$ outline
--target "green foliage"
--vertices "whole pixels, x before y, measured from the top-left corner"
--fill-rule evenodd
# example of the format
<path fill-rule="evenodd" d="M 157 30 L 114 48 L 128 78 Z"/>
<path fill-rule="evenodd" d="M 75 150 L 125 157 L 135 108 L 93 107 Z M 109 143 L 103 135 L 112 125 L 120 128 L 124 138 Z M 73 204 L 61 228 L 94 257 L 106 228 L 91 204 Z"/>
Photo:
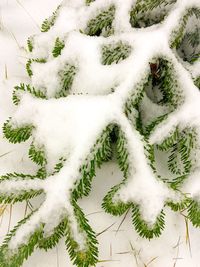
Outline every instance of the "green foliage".
<path fill-rule="evenodd" d="M 155 24 L 162 22 L 167 14 L 166 10 L 166 6 L 170 5 L 175 2 L 177 1 L 175 0 L 138 0 L 134 6 L 133 7 L 130 13 L 130 22 L 132 26 L 136 28 L 149 27 Z M 164 8 L 155 13 L 155 9 L 162 6 L 163 4 Z"/>
<path fill-rule="evenodd" d="M 87 35 L 94 36 L 98 36 L 102 35 L 106 37 L 112 34 L 112 23 L 114 19 L 115 12 L 115 8 L 114 6 L 110 6 L 108 9 L 104 10 L 94 18 L 89 21 L 86 30 L 85 28 L 85 32 Z"/>
<path fill-rule="evenodd" d="M 192 223 L 195 227 L 200 227 L 200 204 L 198 200 L 191 200 L 190 204 L 188 208 L 188 217 Z"/>
<path fill-rule="evenodd" d="M 116 64 L 121 61 L 127 58 L 130 54 L 132 49 L 131 48 L 129 45 L 120 41 L 119 42 L 112 44 L 107 45 L 102 47 L 102 60 L 101 60 L 103 65 L 110 65 L 114 63 L 116 63 Z"/>
<path fill-rule="evenodd" d="M 197 78 L 196 78 L 194 82 L 196 86 L 200 89 L 200 76 Z"/>
<path fill-rule="evenodd" d="M 114 199 L 117 193 L 123 184 L 122 182 L 121 184 L 117 185 L 112 188 L 111 189 L 104 198 L 103 200 L 102 207 L 106 212 L 111 214 L 115 216 L 120 216 L 124 214 L 131 206 L 131 203 L 123 203 L 123 202 L 118 200 L 114 201 Z"/>
<path fill-rule="evenodd" d="M 60 158 L 58 163 L 55 165 L 54 169 L 54 173 L 52 174 L 55 174 L 59 172 L 62 168 L 63 167 L 66 160 L 65 158 Z"/>
<path fill-rule="evenodd" d="M 169 156 L 168 157 L 168 169 L 176 176 L 170 181 L 169 182 L 170 186 L 175 189 L 179 188 L 187 177 L 191 172 L 192 166 L 192 162 L 193 160 L 192 155 L 196 149 L 196 134 L 194 130 L 189 128 L 184 130 L 185 131 L 180 131 L 177 127 L 176 130 L 159 145 L 157 146 L 159 150 L 168 152 Z"/>
<path fill-rule="evenodd" d="M 183 38 L 182 39 L 180 46 L 178 50 L 178 54 L 180 55 L 183 60 L 188 62 L 191 64 L 195 63 L 200 57 L 200 29 L 197 25 L 194 30 L 186 32 Z"/>
<path fill-rule="evenodd" d="M 115 216 L 120 216 L 127 212 L 132 210 L 132 222 L 137 233 L 142 237 L 150 239 L 160 236 L 165 224 L 163 209 L 158 216 L 154 224 L 144 220 L 140 204 L 133 201 L 123 202 L 120 198 L 120 189 L 127 185 L 129 179 L 132 174 L 132 159 L 130 155 L 128 138 L 117 123 L 112 121 L 102 132 L 90 149 L 90 154 L 79 164 L 79 176 L 70 191 L 70 199 L 66 199 L 71 209 L 62 216 L 58 224 L 49 235 L 44 230 L 45 224 L 43 223 L 29 236 L 26 242 L 13 251 L 9 248 L 9 242 L 15 235 L 17 230 L 31 218 L 32 213 L 24 219 L 9 233 L 0 249 L 0 267 L 20 267 L 36 247 L 46 250 L 54 248 L 62 237 L 66 238 L 66 246 L 73 264 L 79 267 L 95 266 L 98 261 L 98 252 L 96 235 L 90 226 L 84 213 L 78 205 L 78 200 L 90 193 L 92 182 L 97 169 L 106 161 L 111 159 L 114 151 L 117 155 L 118 164 L 123 174 L 122 182 L 112 187 L 103 200 L 102 206 L 105 211 Z M 196 135 L 193 129 L 181 130 L 177 127 L 157 148 L 168 155 L 167 163 L 168 169 L 172 174 L 172 178 L 168 179 L 157 175 L 155 152 L 155 145 L 150 145 L 148 139 L 153 130 L 168 117 L 169 113 L 175 110 L 183 101 L 172 62 L 168 58 L 160 57 L 149 62 L 149 72 L 145 71 L 143 79 L 130 94 L 123 107 L 123 116 L 126 116 L 132 127 L 137 130 L 143 145 L 146 160 L 156 178 L 160 179 L 172 190 L 183 197 L 178 202 L 168 200 L 164 205 L 169 207 L 174 211 L 178 212 L 188 209 L 188 217 L 192 222 L 194 226 L 200 226 L 200 206 L 199 202 L 184 195 L 181 191 L 181 186 L 193 169 L 193 156 L 196 150 Z M 37 140 L 33 140 L 29 149 L 29 158 L 38 165 L 38 172 L 34 175 L 15 173 L 10 173 L 0 177 L 0 185 L 7 181 L 18 182 L 26 182 L 36 179 L 44 180 L 51 176 L 56 179 L 56 175 L 60 172 L 67 162 L 69 155 L 62 155 L 52 171 L 48 171 L 45 147 L 38 144 Z M 138 0 L 130 12 L 130 22 L 132 26 L 137 28 L 150 26 L 163 20 L 175 0 Z M 190 8 L 184 15 L 180 23 L 180 27 L 175 32 L 171 44 L 172 48 L 180 49 L 183 43 L 190 45 L 195 53 L 185 56 L 188 62 L 193 63 L 200 58 L 198 47 L 200 42 L 199 27 L 190 32 L 185 29 L 189 18 L 193 16 L 200 19 L 200 10 L 196 8 Z M 96 15 L 88 20 L 87 26 L 82 33 L 92 36 L 108 37 L 114 33 L 113 24 L 116 7 L 112 4 L 105 9 L 97 11 Z M 132 51 L 132 46 L 125 42 L 119 41 L 107 43 L 101 47 L 101 64 L 106 65 L 117 64 L 129 57 Z M 78 67 L 67 63 L 58 73 L 60 83 L 52 98 L 68 97 L 75 77 L 78 71 Z M 4 136 L 12 143 L 24 142 L 30 138 L 34 129 L 34 125 L 16 125 L 9 119 L 3 126 Z M 16 189 L 0 193 L 0 203 L 9 204 L 26 201 L 45 192 L 42 190 Z M 37 98 L 48 100 L 47 92 L 40 88 L 36 89 L 29 84 L 21 84 L 15 87 L 13 94 L 13 101 L 16 105 L 20 104 L 20 97 L 26 92 Z M 159 106 L 159 115 L 154 117 L 147 124 L 143 116 L 141 106 L 145 97 L 150 99 L 149 103 Z M 62 51 L 66 44 L 66 40 L 57 37 L 49 58 L 62 56 Z M 42 31 L 46 32 L 55 24 L 59 11 L 60 5 L 50 18 L 45 20 L 42 25 Z M 32 58 L 27 61 L 26 68 L 29 76 L 35 75 L 31 67 L 33 62 L 46 63 L 48 59 L 38 58 Z M 34 50 L 34 38 L 29 38 L 27 42 L 29 53 Z M 74 236 L 75 227 L 84 243 L 80 245 L 79 237 Z M 85 4 L 89 6 L 95 0 L 86 0 Z M 196 78 L 195 83 L 200 89 L 200 79 Z M 162 109 L 168 111 L 162 113 Z"/>
<path fill-rule="evenodd" d="M 162 151 L 166 151 L 172 147 L 173 147 L 173 146 L 177 141 L 179 137 L 179 132 L 178 128 L 176 128 L 173 133 L 166 138 L 161 144 L 157 145 L 157 148 Z"/>
<path fill-rule="evenodd" d="M 182 99 L 180 90 L 172 63 L 166 58 L 158 58 L 153 60 L 149 63 L 150 67 L 149 66 L 150 71 L 143 82 L 144 83 L 140 86 L 141 88 L 138 92 L 138 96 L 131 96 L 127 102 L 125 107 L 125 111 L 129 119 L 132 120 L 132 115 L 133 109 L 138 111 L 133 121 L 136 121 L 136 125 L 134 125 L 139 132 L 147 138 L 155 128 L 158 125 L 168 117 L 169 112 L 161 115 L 155 116 L 148 124 L 143 122 L 143 118 L 141 113 L 141 109 L 142 101 L 144 96 L 148 97 L 152 102 L 160 106 L 164 106 L 168 107 L 169 111 L 172 111 L 181 103 Z"/>
<path fill-rule="evenodd" d="M 27 41 L 28 51 L 31 52 L 33 51 L 34 46 L 34 42 L 33 37 L 29 37 Z"/>
<path fill-rule="evenodd" d="M 72 65 L 66 64 L 65 68 L 59 72 L 60 80 L 60 88 L 62 89 L 55 94 L 55 98 L 66 97 L 69 93 L 69 91 L 72 85 L 76 72 L 76 67 Z"/>
<path fill-rule="evenodd" d="M 73 237 L 73 233 L 70 226 L 70 221 L 67 225 L 66 236 L 66 246 L 69 253 L 70 257 L 74 264 L 75 265 L 79 267 L 84 267 L 95 266 L 98 260 L 98 250 L 97 245 L 98 243 L 95 234 L 88 223 L 88 222 L 84 214 L 80 208 L 75 201 L 71 201 L 74 208 L 74 213 L 79 227 L 80 233 L 84 236 L 85 240 L 85 247 L 84 249 L 80 248 L 79 244 L 77 242 Z"/>
<path fill-rule="evenodd" d="M 88 195 L 91 189 L 91 184 L 92 180 L 95 175 L 95 171 L 97 167 L 100 168 L 100 167 L 103 163 L 104 162 L 110 159 L 112 154 L 110 138 L 110 132 L 111 134 L 113 128 L 112 126 L 108 126 L 97 140 L 91 152 L 90 156 L 86 161 L 81 167 L 79 171 L 81 176 L 80 180 L 76 186 L 72 194 L 73 194 L 73 199 L 77 199 Z"/>
<path fill-rule="evenodd" d="M 31 66 L 33 62 L 42 63 L 46 63 L 46 59 L 40 58 L 41 59 L 37 58 L 39 59 L 29 59 L 26 64 L 26 69 L 29 76 L 30 78 L 33 74 L 31 67 Z"/>
<path fill-rule="evenodd" d="M 132 209 L 132 219 L 135 229 L 141 237 L 144 237 L 148 239 L 151 239 L 159 236 L 164 228 L 164 213 L 163 210 L 159 216 L 158 216 L 156 221 L 154 225 L 149 224 L 143 220 L 140 211 L 139 206 L 134 203 L 128 202 L 130 203 L 124 203 L 118 199 L 118 193 L 121 187 L 126 184 L 129 174 L 129 155 L 127 147 L 128 147 L 126 138 L 121 130 L 119 130 L 117 143 L 118 163 L 123 174 L 124 178 L 123 182 L 113 187 L 104 198 L 102 206 L 105 210 L 105 211 L 114 215 L 120 216 L 129 209 Z M 154 153 L 153 146 L 149 146 L 147 142 L 144 147 L 146 156 L 153 171 L 155 171 L 154 163 L 155 163 Z"/>
<path fill-rule="evenodd" d="M 21 192 L 19 193 L 10 193 L 8 196 L 8 193 L 0 195 L 0 203 L 7 204 L 14 204 L 18 202 L 22 202 L 28 200 L 29 200 L 36 197 L 42 193 L 42 190 L 21 190 Z"/>
<path fill-rule="evenodd" d="M 28 92 L 34 96 L 38 98 L 45 99 L 46 99 L 46 95 L 42 91 L 38 90 L 33 87 L 32 88 L 30 84 L 26 85 L 22 83 L 18 86 L 16 86 L 14 87 L 13 96 L 13 102 L 16 106 L 17 105 L 20 103 L 20 97 L 21 93 L 26 92 Z"/>
<path fill-rule="evenodd" d="M 86 0 L 86 5 L 88 5 L 96 0 Z"/>
<path fill-rule="evenodd" d="M 65 43 L 61 40 L 59 39 L 61 38 L 57 37 L 55 43 L 54 47 L 52 51 L 52 53 L 54 57 L 59 57 L 57 56 L 61 55 L 61 52 L 64 47 L 65 47 Z"/>
<path fill-rule="evenodd" d="M 16 249 L 12 251 L 9 247 L 9 243 L 12 238 L 20 227 L 21 226 L 27 222 L 33 213 L 32 213 L 18 223 L 14 228 L 7 236 L 4 241 L 3 244 L 0 249 L 0 259 L 1 259 L 0 263 L 0 267 L 19 267 L 23 264 L 24 260 L 28 258 L 33 252 L 38 242 L 42 237 L 42 225 L 36 229 L 34 233 L 30 236 L 26 244 L 21 245 Z"/>
<path fill-rule="evenodd" d="M 5 123 L 4 124 L 3 129 L 3 133 L 6 138 L 12 143 L 19 143 L 24 142 L 29 139 L 32 133 L 32 131 L 34 127 L 31 125 L 26 125 L 19 127 L 14 127 L 10 122 L 10 120 L 9 120 Z"/>
<path fill-rule="evenodd" d="M 180 25 L 178 29 L 177 29 L 173 32 L 172 37 L 171 47 L 174 48 L 180 48 L 181 44 L 185 34 L 187 28 L 186 28 L 189 18 L 190 18 L 195 15 L 196 19 L 200 19 L 200 9 L 196 8 L 192 7 L 194 8 L 188 8 L 190 9 L 186 10 L 184 15 L 181 20 L 179 24 Z"/>
<path fill-rule="evenodd" d="M 156 63 L 150 63 L 151 73 L 149 77 L 149 81 L 151 82 L 152 86 L 152 90 L 161 92 L 161 96 L 160 100 L 155 94 L 156 98 L 152 100 L 161 105 L 166 104 L 170 105 L 174 109 L 176 108 L 179 103 L 180 105 L 181 98 L 178 86 L 177 79 L 175 73 L 175 71 L 171 62 L 164 58 L 160 58 L 156 60 Z M 154 71 L 154 64 L 156 65 Z"/>
<path fill-rule="evenodd" d="M 135 227 L 135 229 L 141 237 L 144 237 L 148 239 L 151 239 L 155 237 L 159 237 L 160 236 L 165 225 L 164 217 L 164 213 L 163 210 L 157 218 L 156 222 L 151 226 L 148 224 L 143 220 L 139 210 L 139 206 L 138 205 L 134 205 L 132 211 L 132 220 Z"/>
<path fill-rule="evenodd" d="M 61 238 L 65 235 L 67 227 L 67 219 L 63 219 L 60 224 L 56 227 L 54 228 L 53 232 L 54 233 L 49 236 L 41 237 L 43 238 L 39 240 L 38 244 L 38 248 L 43 249 L 46 251 L 55 247 Z"/>
<path fill-rule="evenodd" d="M 159 116 L 153 121 L 148 125 L 147 125 L 143 131 L 143 134 L 146 136 L 144 137 L 148 137 L 155 128 L 157 125 L 158 125 L 167 118 L 168 114 L 164 114 L 164 115 Z M 142 121 L 141 124 L 142 126 Z"/>
<path fill-rule="evenodd" d="M 41 31 L 44 32 L 48 32 L 52 26 L 54 26 L 55 23 L 59 12 L 59 10 L 61 6 L 58 6 L 58 7 L 54 13 L 53 11 L 53 13 L 49 18 L 45 19 L 43 23 L 42 22 Z"/>
<path fill-rule="evenodd" d="M 175 212 L 180 212 L 187 209 L 191 201 L 187 196 L 184 196 L 183 200 L 179 202 L 167 202 L 167 205 Z"/>
<path fill-rule="evenodd" d="M 39 148 L 37 147 L 32 143 L 29 150 L 29 158 L 34 162 L 37 164 L 42 166 L 46 164 L 47 162 L 45 155 L 45 153 L 44 148 Z"/>
<path fill-rule="evenodd" d="M 187 134 L 181 133 L 177 141 L 173 146 L 168 160 L 168 167 L 171 172 L 177 175 L 189 174 L 191 170 L 192 165 L 190 157 L 191 150 L 194 149 L 194 145 L 193 144 L 194 138 L 192 134 L 191 133 Z"/>
<path fill-rule="evenodd" d="M 0 194 L 0 203 L 7 204 L 13 204 L 17 202 L 22 202 L 30 199 L 35 197 L 39 195 L 44 191 L 40 190 L 25 190 L 24 188 L 24 190 L 12 192 L 8 193 L 8 192 Z M 43 178 L 39 176 L 38 173 L 36 175 L 32 175 L 20 173 L 9 173 L 0 177 L 0 184 L 5 181 L 12 181 L 17 183 L 17 181 L 26 181 L 38 178 L 42 179 Z"/>
<path fill-rule="evenodd" d="M 119 133 L 117 143 L 117 157 L 118 163 L 120 168 L 123 173 L 125 179 L 129 178 L 128 177 L 129 166 L 128 157 L 129 154 L 127 148 L 127 141 L 125 137 L 123 132 L 121 131 L 119 131 Z"/>

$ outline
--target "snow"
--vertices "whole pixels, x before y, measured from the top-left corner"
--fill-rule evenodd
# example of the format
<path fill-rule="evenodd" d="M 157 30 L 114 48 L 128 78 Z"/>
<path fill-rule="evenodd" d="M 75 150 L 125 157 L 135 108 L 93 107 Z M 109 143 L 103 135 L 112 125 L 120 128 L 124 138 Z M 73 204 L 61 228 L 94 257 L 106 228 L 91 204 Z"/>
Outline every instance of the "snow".
<path fill-rule="evenodd" d="M 44 181 L 25 181 L 1 182 L 0 192 L 17 192 L 24 189 L 43 189 L 46 195 L 45 201 L 25 226 L 19 229 L 9 245 L 13 249 L 26 241 L 28 237 L 42 222 L 46 222 L 45 231 L 47 236 L 60 221 L 65 213 L 71 214 L 73 219 L 73 212 L 69 203 L 69 194 L 79 176 L 78 169 L 88 155 L 97 138 L 105 127 L 111 123 L 119 124 L 126 135 L 128 141 L 130 168 L 129 177 L 127 183 L 119 192 L 119 198 L 125 202 L 132 201 L 140 204 L 143 217 L 151 226 L 167 200 L 176 198 L 168 187 L 158 180 L 149 166 L 144 154 L 143 140 L 123 114 L 124 104 L 132 93 L 136 97 L 139 86 L 149 73 L 149 62 L 153 59 L 161 56 L 166 58 L 173 63 L 176 77 L 177 77 L 182 96 L 180 106 L 152 134 L 150 139 L 152 143 L 159 143 L 172 132 L 178 124 L 183 130 L 186 126 L 199 127 L 200 118 L 199 103 L 200 97 L 198 89 L 194 86 L 190 75 L 178 61 L 176 57 L 169 47 L 171 33 L 177 26 L 186 7 L 199 6 L 199 0 L 179 0 L 168 18 L 161 25 L 139 30 L 131 29 L 126 16 L 133 2 L 129 0 L 103 1 L 97 0 L 88 7 L 83 7 L 83 0 L 75 1 L 65 1 L 69 7 L 63 6 L 60 11 L 60 16 L 55 25 L 49 32 L 34 36 L 34 49 L 31 57 L 36 58 L 47 58 L 47 64 L 33 62 L 32 66 L 33 74 L 31 81 L 32 85 L 45 91 L 50 99 L 47 101 L 34 98 L 28 94 L 24 94 L 16 111 L 11 105 L 10 100 L 12 87 L 18 81 L 26 80 L 22 67 L 15 67 L 13 61 L 19 64 L 19 53 L 24 55 L 24 51 L 20 50 L 14 42 L 8 32 L 4 29 L 0 36 L 3 49 L 1 64 L 2 69 L 7 65 L 9 81 L 5 81 L 4 72 L 1 73 L 2 85 L 3 90 L 0 95 L 7 100 L 2 105 L 1 124 L 10 116 L 14 125 L 33 124 L 35 128 L 33 135 L 34 142 L 39 145 L 44 145 L 48 161 L 48 169 L 50 173 L 60 157 L 64 155 L 67 159 L 64 168 L 57 174 L 49 177 Z M 160 240 L 148 243 L 139 239 L 135 245 L 138 250 L 142 247 L 140 265 L 158 255 L 158 260 L 153 261 L 152 266 L 169 266 L 173 261 L 174 251 L 171 244 L 176 245 L 174 239 L 181 234 L 184 241 L 183 226 L 180 217 L 176 226 L 170 225 Z M 116 11 L 117 17 L 112 25 L 117 29 L 116 35 L 107 38 L 86 36 L 77 30 L 86 28 L 88 17 L 88 11 L 91 18 L 101 10 L 113 4 L 118 7 Z M 20 7 L 16 4 L 4 1 L 0 4 L 4 24 L 12 27 L 20 41 L 20 46 L 24 43 L 25 37 L 38 28 L 34 25 L 30 26 L 33 21 L 22 8 L 23 16 L 17 11 Z M 101 50 L 102 46 L 111 42 L 116 42 L 121 39 L 126 42 L 132 47 L 132 51 L 128 58 L 117 64 L 107 66 L 101 65 Z M 66 64 L 76 65 L 77 72 L 70 91 L 71 95 L 66 98 L 52 99 L 60 84 L 59 76 L 55 76 Z M 37 10 L 34 16 L 42 18 L 44 12 L 51 12 L 56 5 L 47 3 L 42 4 L 37 1 L 23 2 L 32 10 Z M 183 260 L 177 266 L 194 266 L 197 262 L 199 245 L 195 228 L 191 229 L 194 245 L 195 256 L 191 259 L 187 252 Z M 184 186 L 184 191 L 198 198 L 199 194 L 198 170 Z M 51 53 L 55 40 L 58 35 L 66 40 L 66 46 L 62 51 L 61 57 L 53 58 Z M 26 144 L 22 149 L 22 155 L 14 162 L 7 163 L 0 172 L 5 173 L 16 168 L 27 149 Z M 121 262 L 105 262 L 104 266 L 133 266 L 129 256 L 120 256 Z M 24 24 L 23 32 L 18 28 L 20 24 L 16 22 L 11 24 L 10 13 L 30 23 Z M 93 201 L 85 200 L 85 209 L 95 210 L 97 203 L 93 192 Z M 80 243 L 85 244 L 79 233 L 78 226 L 73 221 L 74 235 Z M 123 245 L 117 243 L 116 239 L 110 231 L 109 235 L 114 241 L 115 251 L 123 250 Z M 116 166 L 111 162 L 107 167 L 106 173 L 103 172 L 97 176 L 107 176 Z M 96 220 L 101 226 L 112 218 L 104 214 L 99 221 L 98 215 Z M 2 150 L 12 147 L 18 151 L 15 146 L 9 145 L 2 140 Z M 127 238 L 120 236 L 119 241 L 124 240 L 126 250 L 129 237 L 127 229 Z M 196 75 L 198 71 L 198 62 L 191 71 Z M 24 168 L 30 169 L 30 163 L 26 158 Z M 56 266 L 51 262 L 46 265 L 45 260 L 40 267 L 47 266 Z M 28 267 L 33 266 L 34 259 L 24 265 Z M 176 220 L 175 215 L 169 212 L 171 221 Z M 187 250 L 187 246 L 182 246 L 182 255 Z M 151 115 L 147 114 L 146 121 L 151 120 Z M 135 233 L 131 232 L 132 237 L 139 238 Z M 99 195 L 101 190 L 96 189 L 95 194 Z M 114 93 L 110 94 L 111 87 L 115 89 Z M 42 5 L 42 10 L 38 12 L 38 6 Z M 116 171 L 120 181 L 122 175 Z M 169 236 L 170 231 L 174 231 L 174 235 Z M 12 12 L 8 10 L 9 6 L 13 8 Z M 163 255 L 164 247 L 168 251 Z M 106 258 L 106 248 L 103 254 Z"/>

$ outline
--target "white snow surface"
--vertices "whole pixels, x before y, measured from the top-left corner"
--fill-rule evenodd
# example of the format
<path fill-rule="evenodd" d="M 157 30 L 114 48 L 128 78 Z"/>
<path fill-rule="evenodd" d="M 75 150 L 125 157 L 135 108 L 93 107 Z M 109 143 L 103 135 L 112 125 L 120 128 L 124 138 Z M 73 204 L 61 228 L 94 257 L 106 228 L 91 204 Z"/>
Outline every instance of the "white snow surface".
<path fill-rule="evenodd" d="M 151 143 L 160 143 L 178 125 L 183 128 L 189 125 L 198 129 L 200 124 L 200 95 L 198 89 L 194 86 L 190 75 L 178 61 L 174 54 L 169 48 L 171 33 L 177 26 L 186 7 L 199 6 L 199 0 L 178 0 L 168 18 L 161 25 L 139 30 L 132 29 L 128 23 L 126 14 L 134 1 L 128 0 L 105 1 L 99 0 L 95 1 L 90 7 L 83 7 L 83 0 L 65 1 L 69 8 L 63 4 L 60 11 L 60 16 L 55 25 L 49 32 L 34 37 L 36 45 L 31 57 L 42 57 L 47 58 L 48 64 L 33 63 L 33 69 L 32 84 L 36 87 L 45 88 L 50 98 L 58 85 L 59 79 L 55 75 L 56 70 L 60 71 L 66 63 L 74 63 L 78 68 L 78 72 L 72 86 L 71 93 L 75 94 L 66 98 L 45 100 L 36 99 L 27 94 L 23 96 L 19 106 L 15 109 L 12 105 L 11 98 L 12 86 L 26 79 L 23 67 L 25 54 L 23 47 L 26 39 L 31 33 L 38 34 L 38 24 L 55 9 L 59 1 L 19 1 L 3 0 L 0 4 L 1 19 L 0 44 L 1 88 L 0 106 L 1 110 L 0 119 L 1 126 L 10 115 L 16 125 L 31 123 L 36 126 L 33 136 L 38 145 L 44 145 L 48 160 L 48 167 L 50 171 L 59 158 L 64 155 L 68 158 L 62 171 L 44 181 L 36 180 L 21 182 L 16 180 L 11 183 L 5 182 L 1 183 L 0 192 L 15 192 L 25 189 L 44 189 L 46 196 L 45 201 L 37 212 L 33 215 L 28 224 L 21 228 L 11 242 L 10 247 L 15 248 L 26 240 L 31 233 L 42 222 L 46 223 L 46 233 L 50 232 L 59 222 L 65 212 L 73 213 L 68 202 L 70 190 L 78 178 L 78 171 L 81 163 L 85 160 L 97 138 L 108 124 L 115 123 L 121 126 L 127 138 L 131 165 L 130 176 L 126 186 L 121 189 L 120 198 L 125 202 L 131 200 L 141 205 L 141 211 L 143 216 L 148 223 L 152 225 L 167 199 L 175 199 L 174 194 L 162 183 L 158 181 L 149 166 L 144 154 L 144 149 L 142 139 L 132 126 L 123 113 L 123 106 L 128 97 L 138 85 L 148 72 L 150 61 L 155 57 L 164 56 L 174 64 L 176 75 L 182 92 L 183 104 L 162 123 L 151 136 Z M 193 267 L 198 266 L 198 254 L 200 233 L 190 225 L 190 233 L 191 249 L 185 236 L 185 224 L 184 217 L 168 211 L 165 231 L 159 239 L 150 242 L 140 239 L 133 229 L 129 214 L 119 233 L 112 232 L 118 228 L 114 226 L 100 237 L 100 258 L 108 260 L 97 265 L 114 267 L 121 266 L 143 266 L 153 259 L 151 266 L 160 267 L 166 267 L 170 266 Z M 87 212 L 91 213 L 99 210 L 101 199 L 112 185 L 117 184 L 122 178 L 122 174 L 116 169 L 115 162 L 106 163 L 95 179 L 93 191 L 89 197 L 81 202 Z M 98 14 L 98 10 L 113 3 L 117 4 L 117 15 L 113 25 L 117 30 L 117 34 L 108 38 L 86 36 L 76 31 L 86 27 L 88 18 Z M 27 144 L 11 145 L 5 140 L 1 140 L 2 154 L 9 152 L 6 156 L 1 158 L 2 174 L 18 170 L 34 173 L 35 166 L 27 159 Z M 127 59 L 118 64 L 107 66 L 101 64 L 101 45 L 120 40 L 130 43 L 133 52 Z M 72 266 L 70 262 L 66 262 L 63 243 L 59 243 L 59 250 L 50 252 L 44 258 L 42 252 L 35 253 L 23 266 L 30 267 L 35 266 L 42 267 L 55 267 L 59 260 L 59 266 Z M 89 216 L 92 225 L 97 232 L 114 222 L 119 225 L 122 218 L 119 220 L 103 213 Z M 186 192 L 198 198 L 200 194 L 199 174 L 198 170 L 184 186 Z M 55 40 L 58 35 L 67 40 L 67 45 L 62 52 L 62 56 L 55 59 L 50 56 Z M 17 220 L 23 213 L 22 206 L 16 208 L 13 220 Z M 74 230 L 77 240 L 84 242 L 78 232 L 74 222 Z M 197 75 L 197 62 L 194 67 L 194 76 Z M 116 88 L 115 93 L 109 94 L 112 87 Z M 6 230 L 6 221 L 2 226 L 2 231 Z M 135 246 L 131 251 L 130 242 Z M 84 95 L 75 95 L 79 93 Z"/>

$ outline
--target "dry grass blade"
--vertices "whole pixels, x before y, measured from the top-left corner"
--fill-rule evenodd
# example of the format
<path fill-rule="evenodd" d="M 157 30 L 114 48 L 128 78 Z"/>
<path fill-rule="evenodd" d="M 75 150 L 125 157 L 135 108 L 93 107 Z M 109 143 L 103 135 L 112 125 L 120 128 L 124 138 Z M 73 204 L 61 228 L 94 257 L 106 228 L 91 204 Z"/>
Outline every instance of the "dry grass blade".
<path fill-rule="evenodd" d="M 191 257 L 192 257 L 191 243 L 190 239 L 189 226 L 188 220 L 189 219 L 185 218 L 186 233 L 186 244 L 188 244 L 189 249 Z"/>
<path fill-rule="evenodd" d="M 158 258 L 158 256 L 153 258 L 146 264 L 144 262 L 144 267 L 147 267 L 152 263 Z"/>
<path fill-rule="evenodd" d="M 113 254 L 112 249 L 112 243 L 110 243 L 110 256 L 111 258 Z"/>
<path fill-rule="evenodd" d="M 128 209 L 123 218 L 118 227 L 116 231 L 116 236 L 117 234 L 118 233 L 120 229 L 128 214 L 130 209 Z"/>
<path fill-rule="evenodd" d="M 132 252 L 134 256 L 137 267 L 139 263 L 138 264 L 138 259 L 140 256 L 139 257 L 141 250 L 137 251 L 133 246 L 130 240 L 129 242 L 131 249 Z"/>
<path fill-rule="evenodd" d="M 36 26 L 40 31 L 40 26 L 38 24 L 32 16 L 27 10 L 20 2 L 21 1 L 17 0 L 16 1 L 21 7 L 30 18 L 32 21 Z"/>
<path fill-rule="evenodd" d="M 7 28 L 8 33 L 12 36 L 16 43 L 19 49 L 21 49 L 21 48 L 20 44 L 15 36 L 11 30 L 10 32 Z"/>
<path fill-rule="evenodd" d="M 174 261 L 173 267 L 175 267 L 179 258 L 178 259 L 179 253 L 180 241 L 181 237 L 179 236 L 177 244 L 173 247 L 174 249 L 177 248 L 176 258 L 174 258 L 175 262 Z"/>
<path fill-rule="evenodd" d="M 26 217 L 27 213 L 28 205 L 28 201 L 26 201 L 25 209 L 24 214 L 24 219 Z"/>
<path fill-rule="evenodd" d="M 123 252 L 119 252 L 115 254 L 122 255 L 133 253 L 130 251 L 127 251 Z"/>
<path fill-rule="evenodd" d="M 112 262 L 120 262 L 120 260 L 99 260 L 98 263 Z"/>
<path fill-rule="evenodd" d="M 4 213 L 7 207 L 7 205 L 2 205 L 0 208 L 0 218 L 1 216 L 0 224 L 0 228 L 1 226 L 3 221 Z"/>
<path fill-rule="evenodd" d="M 57 267 L 59 267 L 60 266 L 59 261 L 58 247 L 56 245 L 56 259 Z"/>
<path fill-rule="evenodd" d="M 9 233 L 11 224 L 12 212 L 12 203 L 10 206 L 9 217 L 9 221 L 8 226 L 7 235 Z"/>
<path fill-rule="evenodd" d="M 96 234 L 96 236 L 98 236 L 104 233 L 109 230 L 112 226 L 116 224 L 116 222 L 112 224 L 99 233 Z"/>
<path fill-rule="evenodd" d="M 12 152 L 14 151 L 10 151 L 5 153 L 1 155 L 0 154 L 0 158 L 5 156 L 11 153 Z"/>
<path fill-rule="evenodd" d="M 7 65 L 5 63 L 5 77 L 6 81 L 8 78 L 8 74 Z"/>
<path fill-rule="evenodd" d="M 3 215 L 7 207 L 7 205 L 3 205 L 1 206 L 0 207 L 0 216 L 4 216 Z"/>
<path fill-rule="evenodd" d="M 103 213 L 103 211 L 97 211 L 95 212 L 89 213 L 85 216 L 89 216 L 101 213 Z"/>

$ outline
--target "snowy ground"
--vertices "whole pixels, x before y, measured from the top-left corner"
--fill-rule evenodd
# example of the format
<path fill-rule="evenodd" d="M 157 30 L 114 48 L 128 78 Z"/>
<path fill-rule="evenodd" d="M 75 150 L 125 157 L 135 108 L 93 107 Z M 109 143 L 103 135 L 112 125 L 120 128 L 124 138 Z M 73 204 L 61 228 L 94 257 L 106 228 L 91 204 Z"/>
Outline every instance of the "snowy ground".
<path fill-rule="evenodd" d="M 169 210 L 166 211 L 166 227 L 161 237 L 150 242 L 139 238 L 131 223 L 131 217 L 129 213 L 124 217 L 118 218 L 105 214 L 101 207 L 101 201 L 111 186 L 117 184 L 123 177 L 113 161 L 104 165 L 95 178 L 92 192 L 89 197 L 82 200 L 80 204 L 84 209 L 93 228 L 98 235 L 100 253 L 98 266 L 101 267 L 150 267 L 200 267 L 200 258 L 199 254 L 200 246 L 200 230 L 194 229 L 190 223 L 186 221 L 183 215 L 176 214 Z M 48 17 L 60 2 L 59 0 L 1 0 L 0 5 L 0 122 L 1 126 L 12 114 L 14 110 L 11 99 L 12 90 L 14 85 L 18 84 L 26 74 L 24 66 L 26 60 L 23 47 L 28 36 L 39 32 L 39 26 L 44 18 Z M 6 140 L 2 140 L 2 133 L 0 133 L 0 174 L 16 171 L 28 171 L 34 167 L 27 156 L 27 144 L 13 145 L 9 144 Z M 57 267 L 72 266 L 66 253 L 63 239 L 55 249 L 46 253 L 42 251 L 36 251 L 23 266 L 25 267 Z M 13 207 L 7 206 L 2 218 L 0 230 L 0 239 L 11 229 L 19 219 L 23 218 L 26 207 L 24 203 Z M 32 202 L 33 206 L 37 203 Z"/>

